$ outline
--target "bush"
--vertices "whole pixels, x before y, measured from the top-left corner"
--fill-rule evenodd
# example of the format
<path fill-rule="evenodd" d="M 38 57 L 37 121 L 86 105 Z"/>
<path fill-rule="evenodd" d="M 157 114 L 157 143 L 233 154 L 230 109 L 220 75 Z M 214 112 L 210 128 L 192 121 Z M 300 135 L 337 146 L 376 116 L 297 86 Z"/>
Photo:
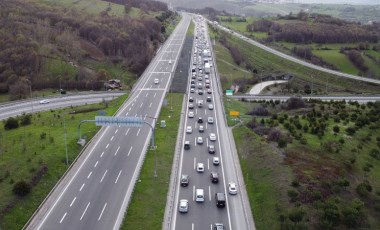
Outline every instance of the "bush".
<path fill-rule="evenodd" d="M 287 141 L 285 139 L 282 139 L 278 140 L 278 146 L 279 148 L 283 148 L 287 146 Z"/>
<path fill-rule="evenodd" d="M 269 114 L 268 110 L 260 105 L 260 106 L 254 108 L 248 113 L 249 115 L 264 116 L 268 116 Z"/>
<path fill-rule="evenodd" d="M 4 128 L 4 129 L 9 130 L 18 128 L 19 126 L 18 120 L 12 117 L 10 117 L 5 121 Z"/>
<path fill-rule="evenodd" d="M 346 130 L 347 135 L 353 136 L 354 135 L 356 131 L 355 128 L 351 127 L 347 127 Z"/>
<path fill-rule="evenodd" d="M 372 186 L 367 182 L 363 182 L 361 183 L 356 187 L 356 191 L 360 196 L 364 197 L 368 196 L 368 195 L 372 190 Z"/>
<path fill-rule="evenodd" d="M 278 142 L 281 136 L 281 131 L 278 129 L 276 128 L 272 128 L 274 129 L 271 129 L 268 135 L 267 140 L 270 141 Z"/>
<path fill-rule="evenodd" d="M 26 126 L 26 125 L 30 125 L 31 123 L 31 118 L 32 118 L 31 114 L 24 114 L 21 118 L 21 122 L 20 120 L 21 125 Z"/>
<path fill-rule="evenodd" d="M 339 133 L 340 129 L 339 126 L 335 125 L 333 128 L 333 130 L 335 134 Z"/>
<path fill-rule="evenodd" d="M 24 181 L 22 180 L 20 181 L 15 184 L 14 183 L 13 189 L 14 190 L 12 190 L 15 195 L 19 195 L 17 196 L 23 197 L 30 193 L 31 190 L 31 186 L 27 183 Z"/>
<path fill-rule="evenodd" d="M 380 160 L 380 151 L 377 149 L 372 149 L 369 154 L 370 156 L 378 160 Z"/>

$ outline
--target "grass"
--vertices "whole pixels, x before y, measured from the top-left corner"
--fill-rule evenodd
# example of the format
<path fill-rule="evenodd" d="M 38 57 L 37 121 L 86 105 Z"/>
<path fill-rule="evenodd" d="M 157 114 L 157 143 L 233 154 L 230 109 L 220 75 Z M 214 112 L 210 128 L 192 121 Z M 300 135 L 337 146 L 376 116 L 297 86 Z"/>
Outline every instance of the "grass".
<path fill-rule="evenodd" d="M 152 229 L 161 229 L 166 203 L 166 199 L 170 177 L 174 152 L 180 117 L 182 108 L 183 94 L 169 94 L 167 100 L 169 101 L 173 100 L 173 112 L 170 111 L 170 105 L 162 108 L 158 121 L 166 120 L 166 128 L 161 128 L 157 125 L 156 133 L 157 159 L 157 173 L 158 177 L 153 177 L 154 169 L 154 164 L 155 160 L 153 152 L 151 150 L 147 153 L 145 161 L 141 171 L 140 178 L 141 182 L 137 183 L 125 218 L 121 229 L 133 229 L 137 230 Z"/>
<path fill-rule="evenodd" d="M 193 36 L 194 35 L 194 31 L 195 25 L 193 21 L 191 19 L 190 24 L 187 31 L 186 35 L 189 36 Z"/>
<path fill-rule="evenodd" d="M 359 71 L 350 61 L 345 54 L 340 53 L 338 50 L 312 50 L 313 54 L 321 58 L 328 63 L 333 65 L 339 69 L 340 71 L 351 74 L 357 75 Z"/>
<path fill-rule="evenodd" d="M 76 143 L 78 139 L 78 124 L 82 120 L 94 119 L 100 110 L 105 110 L 107 115 L 113 115 L 128 96 L 125 95 L 108 103 L 108 109 L 102 103 L 98 104 L 82 106 L 57 110 L 52 110 L 48 112 L 40 112 L 33 115 L 31 125 L 23 126 L 13 130 L 5 130 L 0 126 L 0 141 L 1 145 L 0 160 L 0 210 L 4 210 L 7 205 L 14 204 L 14 207 L 4 215 L 0 222 L 0 229 L 21 229 L 56 183 L 66 170 L 63 119 L 63 114 L 68 114 L 65 117 L 67 133 L 68 157 L 71 163 L 81 151 L 81 147 Z M 42 177 L 40 181 L 32 190 L 30 194 L 18 201 L 11 191 L 14 183 L 23 180 L 30 182 L 33 176 L 35 176 L 44 165 L 48 168 L 47 173 Z M 92 124 L 82 126 L 81 130 L 82 136 L 86 136 L 88 141 L 100 128 Z M 96 109 L 93 112 L 70 114 L 69 113 L 74 110 L 78 111 L 82 109 Z"/>
<path fill-rule="evenodd" d="M 226 115 L 228 125 L 231 126 L 236 125 L 237 121 L 235 116 L 230 116 L 230 112 L 233 111 L 237 111 L 241 114 L 238 117 L 238 119 L 244 122 L 246 122 L 250 120 L 251 118 L 251 116 L 245 114 L 248 113 L 254 107 L 254 103 L 247 103 L 239 101 L 225 97 L 224 100 L 224 104 L 225 110 L 227 114 Z"/>
<path fill-rule="evenodd" d="M 239 126 L 233 129 L 233 133 L 240 161 L 242 171 L 256 227 L 257 230 L 274 229 L 280 229 L 279 213 L 285 210 L 288 204 L 286 194 L 279 192 L 280 191 L 286 191 L 289 187 L 292 176 L 288 167 L 282 165 L 282 157 L 279 152 L 275 150 L 275 148 L 259 139 L 262 139 L 244 126 Z"/>

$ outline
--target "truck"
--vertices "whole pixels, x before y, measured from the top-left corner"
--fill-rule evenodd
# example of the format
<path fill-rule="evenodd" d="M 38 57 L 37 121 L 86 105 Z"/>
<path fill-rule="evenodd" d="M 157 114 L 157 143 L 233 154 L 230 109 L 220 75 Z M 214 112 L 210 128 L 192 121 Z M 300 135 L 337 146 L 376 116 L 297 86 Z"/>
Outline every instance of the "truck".
<path fill-rule="evenodd" d="M 205 68 L 205 73 L 208 74 L 210 73 L 210 64 L 209 63 L 205 63 L 205 67 L 204 70 Z"/>

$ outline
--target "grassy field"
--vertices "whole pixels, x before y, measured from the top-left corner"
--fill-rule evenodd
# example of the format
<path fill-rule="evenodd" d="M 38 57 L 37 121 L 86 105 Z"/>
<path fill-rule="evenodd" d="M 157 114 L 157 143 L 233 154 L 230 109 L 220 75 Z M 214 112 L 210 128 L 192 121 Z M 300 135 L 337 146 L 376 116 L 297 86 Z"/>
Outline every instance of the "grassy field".
<path fill-rule="evenodd" d="M 166 128 L 161 128 L 157 125 L 156 133 L 157 157 L 157 173 L 158 177 L 154 177 L 154 164 L 155 160 L 153 151 L 151 150 L 147 153 L 145 161 L 139 178 L 141 181 L 137 183 L 125 218 L 121 229 L 133 229 L 137 230 L 154 229 L 161 229 L 163 220 L 169 183 L 174 152 L 180 117 L 182 108 L 183 94 L 169 94 L 167 100 L 173 102 L 173 112 L 170 111 L 170 105 L 162 108 L 158 121 L 162 120 L 166 120 Z"/>
<path fill-rule="evenodd" d="M 4 130 L 4 126 L 0 126 L 0 144 L 1 148 L 0 157 L 0 210 L 4 211 L 8 205 L 14 205 L 0 220 L 0 229 L 21 229 L 45 197 L 50 191 L 69 166 L 65 164 L 64 125 L 64 117 L 66 122 L 68 153 L 68 158 L 71 163 L 82 149 L 77 143 L 78 137 L 78 125 L 81 120 L 92 119 L 102 110 L 106 111 L 106 115 L 113 115 L 115 112 L 126 99 L 127 94 L 109 103 L 107 109 L 103 103 L 97 104 L 57 110 L 52 110 L 48 112 L 41 112 L 33 115 L 31 125 L 23 126 L 13 130 Z M 19 199 L 12 193 L 12 188 L 15 183 L 21 180 L 29 182 L 46 166 L 48 171 L 26 197 Z M 88 140 L 100 129 L 93 124 L 82 125 L 81 131 L 82 135 Z M 86 109 L 95 110 L 91 112 L 78 112 Z M 73 110 L 78 111 L 74 114 L 70 114 Z"/>
<path fill-rule="evenodd" d="M 359 71 L 349 60 L 346 55 L 343 54 L 336 50 L 312 50 L 313 54 L 321 58 L 328 63 L 333 65 L 339 69 L 340 71 L 351 74 L 357 75 Z"/>
<path fill-rule="evenodd" d="M 342 78 L 329 74 L 315 70 L 306 67 L 287 60 L 267 52 L 240 39 L 228 35 L 224 35 L 223 31 L 218 33 L 211 33 L 210 36 L 214 38 L 215 36 L 217 41 L 220 36 L 226 36 L 231 44 L 237 47 L 245 58 L 246 62 L 251 63 L 258 72 L 257 77 L 263 77 L 272 74 L 291 74 L 296 77 L 290 82 L 293 89 L 303 89 L 304 85 L 313 82 L 315 89 L 315 93 L 325 93 L 326 83 L 327 81 L 329 85 L 329 93 L 338 94 L 350 92 L 351 93 L 377 93 L 379 90 L 378 86 L 372 85 L 357 81 L 346 79 L 342 80 Z M 218 45 L 216 49 L 218 68 L 222 77 L 224 74 L 228 77 L 229 73 L 223 69 L 227 66 L 221 65 L 220 59 L 228 57 L 225 54 L 218 58 Z M 223 88 L 230 87 L 229 84 L 236 75 L 237 74 L 230 74 L 232 79 L 228 79 L 228 85 L 223 85 Z M 244 64 L 239 66 L 244 69 Z"/>

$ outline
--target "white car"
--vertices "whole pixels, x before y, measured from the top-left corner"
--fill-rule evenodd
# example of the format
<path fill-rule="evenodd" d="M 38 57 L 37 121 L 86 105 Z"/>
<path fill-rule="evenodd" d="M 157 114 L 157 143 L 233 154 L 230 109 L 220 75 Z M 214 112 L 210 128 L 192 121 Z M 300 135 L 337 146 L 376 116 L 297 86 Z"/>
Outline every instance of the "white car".
<path fill-rule="evenodd" d="M 50 102 L 50 100 L 46 99 L 42 100 L 38 103 L 42 104 L 46 104 Z"/>
<path fill-rule="evenodd" d="M 229 194 L 234 195 L 238 194 L 237 193 L 237 188 L 235 183 L 231 182 L 228 184 L 228 188 Z"/>
<path fill-rule="evenodd" d="M 154 79 L 154 84 L 159 84 L 159 79 L 157 78 Z"/>
<path fill-rule="evenodd" d="M 204 172 L 204 164 L 202 163 L 197 163 L 196 171 L 199 172 Z"/>
<path fill-rule="evenodd" d="M 184 199 L 181 199 L 179 203 L 179 212 L 182 213 L 187 213 L 188 211 L 188 200 Z"/>
<path fill-rule="evenodd" d="M 191 126 L 187 126 L 186 131 L 186 133 L 191 134 L 192 132 L 192 127 Z"/>
<path fill-rule="evenodd" d="M 213 124 L 214 122 L 214 121 L 213 117 L 208 117 L 207 121 L 209 124 Z"/>
<path fill-rule="evenodd" d="M 169 64 L 172 64 L 172 60 L 169 60 Z"/>
<path fill-rule="evenodd" d="M 193 89 L 192 87 L 190 90 L 191 93 L 194 93 L 195 91 L 194 87 Z"/>
<path fill-rule="evenodd" d="M 219 157 L 213 157 L 213 164 L 215 165 L 219 165 L 220 163 Z"/>
<path fill-rule="evenodd" d="M 194 112 L 193 111 L 189 111 L 188 116 L 189 118 L 193 118 L 194 116 Z"/>
<path fill-rule="evenodd" d="M 209 139 L 211 140 L 209 141 L 216 141 L 216 137 L 215 133 L 210 133 Z"/>
<path fill-rule="evenodd" d="M 199 132 L 202 133 L 204 132 L 204 127 L 205 126 L 201 125 L 199 127 Z"/>
<path fill-rule="evenodd" d="M 214 108 L 213 104 L 209 104 L 208 107 L 209 110 L 213 110 Z"/>
<path fill-rule="evenodd" d="M 201 137 L 197 137 L 197 144 L 203 144 L 203 138 Z"/>

